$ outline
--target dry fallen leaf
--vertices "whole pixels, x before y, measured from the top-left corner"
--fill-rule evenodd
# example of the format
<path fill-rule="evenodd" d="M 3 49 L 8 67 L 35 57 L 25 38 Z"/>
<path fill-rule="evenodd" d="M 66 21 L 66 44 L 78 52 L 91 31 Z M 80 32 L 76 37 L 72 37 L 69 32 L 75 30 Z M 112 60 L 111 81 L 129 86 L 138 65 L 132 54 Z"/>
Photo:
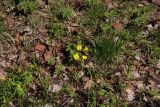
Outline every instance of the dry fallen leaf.
<path fill-rule="evenodd" d="M 156 82 L 154 80 L 150 79 L 148 81 L 149 85 L 146 87 L 150 88 L 149 87 L 153 89 L 156 87 Z"/>
<path fill-rule="evenodd" d="M 137 66 L 135 67 L 140 67 L 141 63 L 139 61 L 135 60 L 133 61 L 133 65 Z"/>
<path fill-rule="evenodd" d="M 122 28 L 122 23 L 118 22 L 116 22 L 112 24 L 112 27 L 116 30 L 121 30 Z"/>
<path fill-rule="evenodd" d="M 35 47 L 35 49 L 41 52 L 44 52 L 46 48 L 44 45 L 38 43 Z"/>
<path fill-rule="evenodd" d="M 21 37 L 19 33 L 17 33 L 15 39 L 16 42 L 19 43 L 23 40 L 22 35 Z"/>
<path fill-rule="evenodd" d="M 0 66 L 4 67 L 4 68 L 12 66 L 11 65 L 11 64 L 5 60 L 4 60 L 0 62 Z"/>
<path fill-rule="evenodd" d="M 128 84 L 125 89 L 126 95 L 126 100 L 129 101 L 133 101 L 135 98 L 135 90 L 133 85 L 129 84 Z"/>
<path fill-rule="evenodd" d="M 44 55 L 45 61 L 48 61 L 50 57 L 51 58 L 53 56 L 52 53 L 53 52 L 47 51 Z"/>
<path fill-rule="evenodd" d="M 133 57 L 138 61 L 142 60 L 141 59 L 140 55 L 138 54 Z"/>
<path fill-rule="evenodd" d="M 9 56 L 9 60 L 13 60 L 17 58 L 19 56 L 16 54 L 10 54 Z"/>
<path fill-rule="evenodd" d="M 113 1 L 111 0 L 106 0 L 107 7 L 110 9 L 114 8 L 113 3 Z"/>
<path fill-rule="evenodd" d="M 104 82 L 104 80 L 101 76 L 101 78 L 97 78 L 96 81 L 97 84 L 100 84 Z"/>
<path fill-rule="evenodd" d="M 133 101 L 135 97 L 135 94 L 133 90 L 129 89 L 126 90 L 127 94 L 126 100 L 129 101 Z"/>
<path fill-rule="evenodd" d="M 90 89 L 92 87 L 93 83 L 93 81 L 92 80 L 88 80 L 84 86 L 84 89 Z"/>
<path fill-rule="evenodd" d="M 12 29 L 15 28 L 16 24 L 16 20 L 15 22 L 14 17 L 7 17 L 7 21 L 8 29 Z"/>
<path fill-rule="evenodd" d="M 136 79 L 140 78 L 141 77 L 138 71 L 135 66 L 132 66 L 132 72 L 131 73 L 133 78 Z"/>

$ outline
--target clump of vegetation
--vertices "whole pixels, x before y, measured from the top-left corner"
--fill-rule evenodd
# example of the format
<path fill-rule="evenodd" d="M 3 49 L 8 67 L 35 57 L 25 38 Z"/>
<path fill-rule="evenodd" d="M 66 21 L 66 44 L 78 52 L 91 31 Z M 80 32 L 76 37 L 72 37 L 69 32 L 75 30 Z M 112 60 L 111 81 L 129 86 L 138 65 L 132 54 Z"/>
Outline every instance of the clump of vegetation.
<path fill-rule="evenodd" d="M 73 15 L 73 11 L 74 11 L 72 7 L 68 4 L 67 5 L 64 1 L 61 1 L 57 2 L 53 2 L 54 7 L 51 7 L 51 12 L 54 18 L 56 18 L 60 20 L 61 21 L 62 21 L 66 20 Z"/>
<path fill-rule="evenodd" d="M 3 19 L 0 18 L 0 33 L 4 31 L 5 25 Z"/>
<path fill-rule="evenodd" d="M 4 31 L 4 26 L 3 22 L 0 22 L 0 33 Z"/>
<path fill-rule="evenodd" d="M 64 33 L 64 27 L 63 23 L 62 23 L 58 21 L 53 19 L 51 22 L 50 26 L 50 30 L 49 30 L 54 37 L 58 39 L 61 39 Z"/>
<path fill-rule="evenodd" d="M 69 52 L 69 55 L 72 61 L 74 59 L 76 61 L 80 61 L 87 60 L 88 56 L 88 50 L 89 50 L 87 46 L 83 46 L 82 44 L 78 43 L 77 45 L 73 44 L 71 44 L 67 45 L 66 51 Z"/>
<path fill-rule="evenodd" d="M 1 95 L 0 99 L 0 103 L 1 105 L 6 104 L 9 102 L 14 100 L 23 98 L 27 93 L 27 85 L 32 82 L 32 80 L 33 72 L 31 68 L 26 68 L 24 71 L 22 68 L 18 68 L 14 70 L 8 70 L 7 75 L 4 75 L 3 79 L 0 80 L 0 90 L 1 88 L 0 97 Z"/>
<path fill-rule="evenodd" d="M 37 9 L 37 5 L 35 0 L 23 0 L 18 3 L 20 4 L 18 4 L 25 14 L 27 13 L 31 13 L 35 11 Z"/>
<path fill-rule="evenodd" d="M 87 26 L 89 26 L 96 27 L 99 23 L 99 22 L 103 20 L 105 10 L 105 6 L 103 4 L 99 3 L 94 4 L 94 3 L 88 7 L 85 13 L 86 16 L 82 18 L 82 23 Z"/>
<path fill-rule="evenodd" d="M 71 6 L 67 5 L 68 6 L 61 6 L 60 11 L 60 13 L 64 19 L 67 19 L 72 16 L 73 12 L 73 10 Z"/>
<path fill-rule="evenodd" d="M 120 55 L 122 51 L 122 48 L 123 44 L 122 40 L 118 39 L 119 40 L 115 40 L 112 38 L 102 37 L 98 37 L 95 39 L 94 46 L 95 44 L 94 50 L 95 48 L 95 56 L 96 62 L 103 63 L 108 62 L 106 61 L 110 61 L 115 57 L 117 57 L 117 55 Z"/>

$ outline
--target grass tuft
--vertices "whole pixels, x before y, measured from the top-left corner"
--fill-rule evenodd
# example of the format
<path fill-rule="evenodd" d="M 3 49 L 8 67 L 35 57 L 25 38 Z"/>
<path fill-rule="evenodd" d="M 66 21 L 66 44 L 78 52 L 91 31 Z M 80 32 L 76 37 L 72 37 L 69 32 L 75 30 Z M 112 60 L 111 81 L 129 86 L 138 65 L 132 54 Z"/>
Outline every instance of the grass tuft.
<path fill-rule="evenodd" d="M 96 62 L 103 63 L 105 63 L 111 60 L 121 53 L 122 51 L 123 42 L 119 39 L 115 41 L 114 42 L 113 38 L 99 37 L 95 39 L 95 54 L 96 52 L 95 57 Z"/>

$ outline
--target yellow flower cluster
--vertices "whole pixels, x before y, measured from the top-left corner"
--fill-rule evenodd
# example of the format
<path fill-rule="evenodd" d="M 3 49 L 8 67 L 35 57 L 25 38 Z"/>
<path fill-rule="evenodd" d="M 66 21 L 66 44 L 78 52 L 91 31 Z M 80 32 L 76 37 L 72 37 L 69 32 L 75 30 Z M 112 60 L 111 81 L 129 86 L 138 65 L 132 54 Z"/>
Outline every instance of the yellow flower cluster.
<path fill-rule="evenodd" d="M 79 60 L 80 58 L 79 59 L 79 54 L 77 53 L 76 52 L 73 56 L 73 57 L 75 60 Z"/>
<path fill-rule="evenodd" d="M 82 59 L 85 60 L 87 59 L 87 56 L 86 55 L 82 55 Z"/>
<path fill-rule="evenodd" d="M 77 53 L 74 54 L 73 56 L 74 60 L 80 60 L 80 59 L 87 60 L 88 57 L 86 55 L 81 55 L 80 53 L 77 52 Z M 83 52 L 88 52 L 88 47 L 84 47 L 84 49 L 83 49 L 81 44 L 79 44 L 76 46 L 77 51 L 83 51 Z M 80 56 L 81 55 L 81 56 Z"/>
<path fill-rule="evenodd" d="M 83 50 L 84 52 L 88 52 L 88 47 L 85 47 Z"/>
<path fill-rule="evenodd" d="M 82 49 L 82 45 L 78 44 L 76 47 L 78 51 L 81 51 Z"/>

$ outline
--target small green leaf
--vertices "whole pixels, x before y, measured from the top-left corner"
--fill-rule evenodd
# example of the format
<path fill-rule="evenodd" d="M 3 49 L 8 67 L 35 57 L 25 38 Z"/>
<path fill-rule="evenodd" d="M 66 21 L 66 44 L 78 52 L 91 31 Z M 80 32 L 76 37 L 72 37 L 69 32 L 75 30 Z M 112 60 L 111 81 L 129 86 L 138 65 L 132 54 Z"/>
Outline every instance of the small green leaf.
<path fill-rule="evenodd" d="M 98 93 L 98 95 L 103 96 L 105 95 L 106 91 L 107 90 L 101 89 Z"/>
<path fill-rule="evenodd" d="M 101 104 L 100 107 L 107 107 L 103 104 Z"/>
<path fill-rule="evenodd" d="M 55 64 L 55 62 L 56 62 L 54 57 L 50 58 L 49 58 L 47 62 L 50 66 L 51 65 Z"/>

